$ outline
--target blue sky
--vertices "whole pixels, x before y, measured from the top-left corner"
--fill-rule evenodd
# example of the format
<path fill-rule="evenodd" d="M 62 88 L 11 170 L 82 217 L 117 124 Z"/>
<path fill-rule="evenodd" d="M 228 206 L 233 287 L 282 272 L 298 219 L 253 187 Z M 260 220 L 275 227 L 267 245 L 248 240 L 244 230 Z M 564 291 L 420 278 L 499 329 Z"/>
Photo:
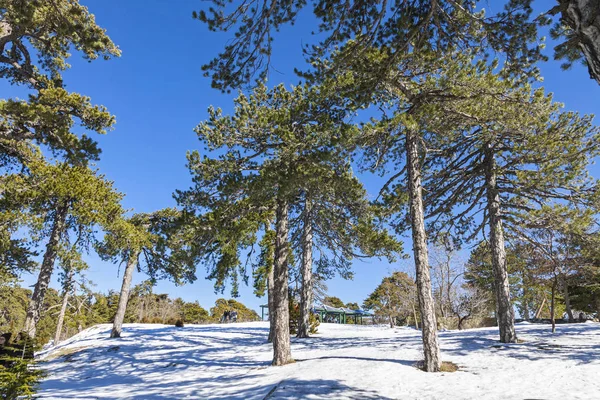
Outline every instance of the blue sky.
<path fill-rule="evenodd" d="M 71 59 L 72 69 L 64 73 L 68 89 L 90 96 L 94 103 L 105 105 L 118 118 L 114 131 L 96 139 L 103 151 L 98 167 L 126 196 L 123 206 L 136 211 L 147 212 L 175 205 L 172 195 L 175 189 L 188 188 L 190 180 L 185 164 L 187 151 L 201 148 L 192 128 L 206 118 L 208 105 L 220 106 L 227 112 L 231 110 L 233 95 L 225 95 L 211 88 L 209 79 L 202 76 L 201 66 L 221 50 L 231 34 L 208 32 L 204 25 L 191 17 L 192 12 L 207 4 L 198 0 L 81 0 L 96 16 L 97 23 L 106 29 L 113 40 L 122 49 L 123 55 L 118 59 L 88 63 L 76 55 Z M 567 109 L 587 113 L 599 113 L 600 86 L 590 79 L 585 68 L 579 65 L 566 72 L 560 70 L 560 62 L 551 61 L 541 65 L 547 91 L 554 92 L 556 100 L 565 103 Z M 275 37 L 274 70 L 270 75 L 270 84 L 299 82 L 292 69 L 296 66 L 302 66 L 301 45 L 311 41 L 311 13 L 304 12 L 295 27 L 285 27 Z M 386 274 L 396 269 L 411 271 L 411 260 L 402 260 L 392 265 L 376 259 L 355 263 L 355 277 L 353 281 L 345 281 L 338 278 L 328 282 L 329 292 L 347 302 L 362 302 Z M 177 287 L 167 282 L 159 282 L 155 292 L 165 292 L 188 301 L 198 300 L 208 310 L 221 295 L 214 294 L 213 283 L 204 279 L 206 271 L 199 265 L 197 283 Z M 96 290 L 119 289 L 121 284 L 117 266 L 102 261 L 92 254 L 87 257 L 90 267 L 87 277 L 97 284 Z M 257 299 L 249 288 L 242 287 L 240 301 L 257 310 L 266 299 Z M 16 89 L 0 81 L 0 98 L 24 95 Z M 366 176 L 365 183 L 371 195 L 376 195 L 378 179 Z M 24 276 L 24 284 L 33 285 L 34 277 Z M 138 273 L 133 282 L 138 282 L 145 277 Z M 404 247 L 410 252 L 410 242 Z"/>

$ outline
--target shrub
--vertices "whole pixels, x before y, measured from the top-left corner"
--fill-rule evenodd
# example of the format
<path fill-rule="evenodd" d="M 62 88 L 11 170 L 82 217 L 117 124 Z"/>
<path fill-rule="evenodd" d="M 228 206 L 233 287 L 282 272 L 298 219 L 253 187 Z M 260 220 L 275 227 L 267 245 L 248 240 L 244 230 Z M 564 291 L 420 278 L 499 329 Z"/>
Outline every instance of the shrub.
<path fill-rule="evenodd" d="M 180 319 L 179 319 L 175 322 L 175 326 L 180 328 L 184 327 L 184 322 Z"/>

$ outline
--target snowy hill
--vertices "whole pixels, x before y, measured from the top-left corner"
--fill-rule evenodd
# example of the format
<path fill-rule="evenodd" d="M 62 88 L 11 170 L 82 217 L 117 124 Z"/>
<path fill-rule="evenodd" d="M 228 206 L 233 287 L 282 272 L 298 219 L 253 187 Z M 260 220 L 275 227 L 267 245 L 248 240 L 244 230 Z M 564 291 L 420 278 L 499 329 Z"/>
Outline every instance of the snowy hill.
<path fill-rule="evenodd" d="M 269 367 L 273 351 L 267 342 L 268 322 L 222 325 L 188 325 L 183 328 L 161 325 L 133 324 L 125 325 L 123 339 L 109 339 L 110 325 L 99 325 L 84 331 L 55 348 L 41 352 L 42 367 L 51 373 L 42 383 L 39 394 L 42 399 L 272 399 L 595 399 L 600 399 L 600 323 L 558 325 L 556 334 L 551 334 L 549 325 L 518 324 L 518 335 L 525 343 L 505 345 L 498 343 L 496 328 L 440 332 L 443 360 L 455 362 L 460 368 L 459 372 L 428 374 L 413 366 L 421 357 L 420 332 L 407 328 L 322 324 L 314 338 L 293 341 L 292 351 L 297 363 L 281 367 Z"/>

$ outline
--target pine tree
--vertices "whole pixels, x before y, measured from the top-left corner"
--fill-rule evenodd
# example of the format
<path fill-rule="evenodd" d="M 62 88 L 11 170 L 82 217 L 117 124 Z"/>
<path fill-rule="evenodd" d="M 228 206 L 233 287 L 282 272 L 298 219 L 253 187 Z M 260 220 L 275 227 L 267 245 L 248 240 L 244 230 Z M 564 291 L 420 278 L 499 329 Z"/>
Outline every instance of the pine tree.
<path fill-rule="evenodd" d="M 41 309 L 59 251 L 68 236 L 69 232 L 76 231 L 83 233 L 88 241 L 93 234 L 93 230 L 96 225 L 106 226 L 123 212 L 120 205 L 122 195 L 114 190 L 111 182 L 107 181 L 104 177 L 84 166 L 71 166 L 65 163 L 49 164 L 41 160 L 29 164 L 29 173 L 6 176 L 4 183 L 4 194 L 1 204 L 2 209 L 21 210 L 34 216 L 33 222 L 27 227 L 31 235 L 39 240 L 47 239 L 42 264 L 32 297 L 25 325 L 25 332 L 34 338 L 36 331 L 36 325 L 40 318 Z"/>
<path fill-rule="evenodd" d="M 128 219 L 118 218 L 107 229 L 104 241 L 97 246 L 97 250 L 103 259 L 126 265 L 123 275 L 123 280 L 116 311 L 113 321 L 113 327 L 110 337 L 115 338 L 120 337 L 125 316 L 134 269 L 143 267 L 153 283 L 158 278 L 169 277 L 177 284 L 194 281 L 195 277 L 193 260 L 184 249 L 186 243 L 181 236 L 181 213 L 174 209 L 169 208 L 150 213 L 138 213 Z"/>
<path fill-rule="evenodd" d="M 72 48 L 81 53 L 84 58 L 91 61 L 100 57 L 106 59 L 120 56 L 120 51 L 106 34 L 105 30 L 96 25 L 93 14 L 75 0 L 30 1 L 24 0 L 5 0 L 0 7 L 0 75 L 12 84 L 22 86 L 29 91 L 27 100 L 11 99 L 0 100 L 0 165 L 18 164 L 31 159 L 32 145 L 44 146 L 55 155 L 66 156 L 68 160 L 97 159 L 100 151 L 93 140 L 86 135 L 75 135 L 73 128 L 80 124 L 84 129 L 102 134 L 114 124 L 115 120 L 104 107 L 92 105 L 89 98 L 78 93 L 67 92 L 61 72 L 70 67 L 67 62 Z"/>
<path fill-rule="evenodd" d="M 245 265 L 241 262 L 240 251 L 257 243 L 261 228 L 268 232 L 274 216 L 274 234 L 266 234 L 261 244 L 261 260 L 266 260 L 265 255 L 272 252 L 274 261 L 257 267 L 257 292 L 264 292 L 265 282 L 274 282 L 269 288 L 270 317 L 273 324 L 274 365 L 290 362 L 288 323 L 288 267 L 293 260 L 292 249 L 303 262 L 306 289 L 302 309 L 307 310 L 310 300 L 310 273 L 312 266 L 312 243 L 334 252 L 334 263 L 345 262 L 356 254 L 354 248 L 361 245 L 373 254 L 383 245 L 390 254 L 400 246 L 372 223 L 364 189 L 348 170 L 346 144 L 352 142 L 357 129 L 343 122 L 348 110 L 338 105 L 339 98 L 331 95 L 334 85 L 309 88 L 301 85 L 288 92 L 281 84 L 270 91 L 262 84 L 250 96 L 240 95 L 236 100 L 236 114 L 230 118 L 222 116 L 220 110 L 209 109 L 210 119 L 196 129 L 210 150 L 221 149 L 227 150 L 219 159 L 201 158 L 197 151 L 188 155 L 189 165 L 196 184 L 190 191 L 177 193 L 178 202 L 192 212 L 210 210 L 201 217 L 204 222 L 197 237 L 207 237 L 199 254 L 208 261 L 211 269 L 209 277 L 216 279 L 216 288 L 222 290 L 226 279 L 231 278 L 236 293 L 239 273 L 247 280 Z"/>

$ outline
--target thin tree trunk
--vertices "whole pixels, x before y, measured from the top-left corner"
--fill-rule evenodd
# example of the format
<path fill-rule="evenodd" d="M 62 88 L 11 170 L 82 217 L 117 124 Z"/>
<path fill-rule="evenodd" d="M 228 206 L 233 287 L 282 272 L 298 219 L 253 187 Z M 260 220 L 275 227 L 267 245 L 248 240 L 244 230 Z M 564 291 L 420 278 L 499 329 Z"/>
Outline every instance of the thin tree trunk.
<path fill-rule="evenodd" d="M 569 324 L 574 322 L 574 318 L 571 306 L 570 299 L 570 295 L 568 290 L 568 286 L 565 278 L 562 272 L 559 276 L 560 282 L 560 284 L 565 302 L 565 308 L 568 315 L 568 320 Z"/>
<path fill-rule="evenodd" d="M 539 319 L 544 306 L 546 302 L 546 297 L 544 297 L 542 302 L 535 314 L 534 319 Z"/>
<path fill-rule="evenodd" d="M 552 284 L 551 293 L 551 294 L 550 315 L 552 327 L 552 333 L 555 333 L 556 326 L 555 319 L 555 297 L 557 282 L 555 277 Z"/>
<path fill-rule="evenodd" d="M 37 324 L 40 318 L 46 291 L 49 285 L 54 268 L 54 266 L 60 241 L 66 230 L 66 221 L 68 210 L 68 204 L 62 204 L 55 210 L 54 220 L 50 236 L 43 259 L 39 275 L 28 307 L 24 331 L 31 338 L 35 337 L 36 333 Z"/>
<path fill-rule="evenodd" d="M 273 289 L 273 347 L 274 351 L 272 364 L 276 366 L 283 365 L 293 362 L 291 354 L 291 348 L 289 326 L 288 272 L 288 257 L 289 253 L 288 238 L 288 205 L 287 201 L 279 199 L 277 204 L 276 221 L 276 237 L 273 279 L 274 284 Z"/>
<path fill-rule="evenodd" d="M 139 253 L 136 251 L 132 251 L 129 258 L 124 272 L 122 286 L 119 298 L 118 306 L 115 315 L 113 323 L 113 327 L 110 334 L 110 338 L 117 338 L 121 337 L 123 323 L 125 315 L 134 270 L 136 266 Z"/>
<path fill-rule="evenodd" d="M 300 303 L 300 313 L 297 337 L 302 338 L 309 338 L 310 328 L 310 307 L 312 303 L 312 250 L 313 240 L 312 221 L 311 216 L 312 208 L 309 196 L 307 193 L 304 212 L 302 248 L 302 283 Z"/>
<path fill-rule="evenodd" d="M 500 206 L 500 197 L 498 191 L 496 177 L 494 156 L 490 147 L 487 147 L 485 156 L 487 197 L 487 209 L 488 213 L 490 234 L 489 233 L 492 258 L 498 314 L 498 323 L 500 334 L 500 341 L 504 343 L 515 343 L 517 339 L 514 323 L 514 312 L 510 297 L 509 279 L 507 269 L 505 248 Z"/>
<path fill-rule="evenodd" d="M 272 264 L 274 263 L 274 251 L 273 254 L 269 254 L 268 257 L 270 257 L 272 262 L 269 268 L 267 278 L 267 290 L 268 310 L 269 328 L 268 343 L 273 343 L 273 335 L 275 330 L 274 309 L 273 294 L 274 282 L 274 268 Z M 265 225 L 265 231 L 270 231 L 272 222 L 268 220 Z"/>
<path fill-rule="evenodd" d="M 269 322 L 269 331 L 268 342 L 271 343 L 273 342 L 273 337 L 275 329 L 275 321 L 274 314 L 275 316 L 274 306 L 274 302 L 273 298 L 274 294 L 274 268 L 272 265 L 268 274 L 267 288 L 268 298 Z"/>
<path fill-rule="evenodd" d="M 70 266 L 65 277 L 66 281 L 64 287 L 61 309 L 59 315 L 56 329 L 54 342 L 54 346 L 58 345 L 60 341 L 66 310 L 68 305 L 69 295 L 71 290 L 73 277 L 73 270 Z"/>
<path fill-rule="evenodd" d="M 390 328 L 393 328 L 394 327 L 393 320 L 393 316 L 391 315 L 388 316 L 389 320 Z"/>
<path fill-rule="evenodd" d="M 412 310 L 413 308 L 413 313 L 415 324 L 416 329 L 418 330 L 419 328 L 418 320 L 416 310 L 414 306 L 414 304 L 413 303 Z"/>
<path fill-rule="evenodd" d="M 529 321 L 530 320 L 529 299 L 530 290 L 527 284 L 526 274 L 525 270 L 522 270 L 523 293 L 522 310 L 523 308 L 523 317 L 525 321 Z"/>
<path fill-rule="evenodd" d="M 408 130 L 406 138 L 407 164 L 411 222 L 413 245 L 413 250 L 416 269 L 416 279 L 419 305 L 421 316 L 422 333 L 424 356 L 424 369 L 428 372 L 436 372 L 440 370 L 441 364 L 439 345 L 437 335 L 437 324 L 431 286 L 430 270 L 429 266 L 426 234 L 424 220 L 424 210 L 422 197 L 421 172 L 418 144 L 419 136 Z"/>

